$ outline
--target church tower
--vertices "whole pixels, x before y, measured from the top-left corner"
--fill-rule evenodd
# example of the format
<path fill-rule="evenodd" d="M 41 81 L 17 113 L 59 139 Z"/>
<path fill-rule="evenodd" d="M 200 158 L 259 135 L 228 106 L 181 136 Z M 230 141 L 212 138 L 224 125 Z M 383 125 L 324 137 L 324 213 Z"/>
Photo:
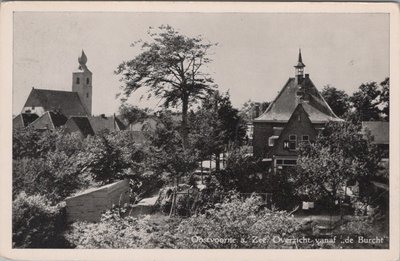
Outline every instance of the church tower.
<path fill-rule="evenodd" d="M 92 115 L 92 72 L 86 66 L 87 61 L 87 57 L 82 49 L 82 54 L 78 59 L 79 65 L 78 70 L 73 73 L 72 91 L 77 93 L 82 103 L 86 110 L 88 115 Z"/>

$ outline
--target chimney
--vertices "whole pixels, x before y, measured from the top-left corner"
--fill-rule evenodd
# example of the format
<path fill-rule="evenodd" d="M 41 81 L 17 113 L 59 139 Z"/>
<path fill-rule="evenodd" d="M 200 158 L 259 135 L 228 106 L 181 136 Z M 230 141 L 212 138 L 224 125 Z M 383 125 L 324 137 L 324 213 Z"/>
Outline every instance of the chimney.
<path fill-rule="evenodd" d="M 259 117 L 260 113 L 260 105 L 259 103 L 255 103 L 254 105 L 254 109 L 253 113 L 254 117 L 255 118 Z"/>

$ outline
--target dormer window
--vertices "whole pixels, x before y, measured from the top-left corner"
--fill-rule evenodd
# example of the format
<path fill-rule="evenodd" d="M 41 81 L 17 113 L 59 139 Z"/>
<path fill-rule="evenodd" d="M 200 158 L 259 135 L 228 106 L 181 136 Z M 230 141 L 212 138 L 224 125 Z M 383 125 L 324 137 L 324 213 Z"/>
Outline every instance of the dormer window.
<path fill-rule="evenodd" d="M 76 84 L 80 84 L 80 78 L 78 76 L 76 79 Z"/>

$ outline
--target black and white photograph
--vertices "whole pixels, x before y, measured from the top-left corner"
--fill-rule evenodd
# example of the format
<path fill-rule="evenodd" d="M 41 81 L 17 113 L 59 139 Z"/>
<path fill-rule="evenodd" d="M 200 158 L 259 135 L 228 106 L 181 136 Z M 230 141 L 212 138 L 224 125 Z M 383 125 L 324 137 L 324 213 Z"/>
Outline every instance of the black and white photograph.
<path fill-rule="evenodd" d="M 11 121 L 9 141 L 12 147 L 7 160 L 10 165 L 10 239 L 12 249 L 205 249 L 354 250 L 367 249 L 392 250 L 392 225 L 398 218 L 398 206 L 391 207 L 390 203 L 398 202 L 398 172 L 392 172 L 392 150 L 391 121 L 398 121 L 398 112 L 392 111 L 393 79 L 400 75 L 392 75 L 391 12 L 292 11 L 237 10 L 226 12 L 217 10 L 188 11 L 92 10 L 83 8 L 79 10 L 16 10 L 12 12 L 12 59 L 9 103 L 12 115 L 1 115 Z M 391 189 L 396 184 L 397 195 Z"/>

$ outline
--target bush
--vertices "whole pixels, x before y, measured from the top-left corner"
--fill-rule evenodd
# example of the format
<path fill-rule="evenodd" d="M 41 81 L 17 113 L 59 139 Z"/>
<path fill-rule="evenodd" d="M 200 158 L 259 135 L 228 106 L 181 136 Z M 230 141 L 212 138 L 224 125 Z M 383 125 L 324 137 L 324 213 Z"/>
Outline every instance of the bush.
<path fill-rule="evenodd" d="M 286 243 L 273 242 L 273 237 L 286 238 L 292 237 L 299 227 L 299 224 L 295 221 L 284 211 L 273 211 L 264 207 L 261 198 L 253 196 L 242 201 L 236 194 L 221 203 L 216 205 L 214 209 L 209 209 L 203 214 L 191 217 L 182 221 L 177 230 L 176 237 L 180 239 L 178 243 L 179 247 L 190 248 L 289 248 L 294 246 Z M 223 241 L 229 239 L 231 241 Z"/>
<path fill-rule="evenodd" d="M 148 224 L 148 218 L 137 219 L 130 216 L 122 218 L 124 210 L 125 209 L 115 208 L 102 215 L 101 221 L 97 223 L 79 222 L 72 224 L 71 229 L 66 235 L 67 240 L 77 248 L 144 248 L 147 246 L 153 232 L 156 230 Z"/>
<path fill-rule="evenodd" d="M 88 187 L 90 180 L 82 175 L 80 169 L 76 163 L 76 157 L 69 157 L 63 152 L 53 152 L 42 158 L 25 158 L 13 161 L 13 194 L 14 200 L 19 193 L 24 192 L 29 195 L 33 195 L 39 193 L 46 196 L 48 200 L 57 203 L 77 190 Z"/>
<path fill-rule="evenodd" d="M 120 209 L 115 209 L 104 214 L 100 222 L 96 223 L 77 222 L 72 225 L 72 229 L 67 233 L 67 239 L 78 248 L 289 248 L 294 246 L 289 243 L 272 243 L 272 237 L 288 238 L 294 236 L 299 227 L 298 223 L 291 218 L 286 212 L 278 212 L 265 209 L 260 198 L 256 197 L 250 197 L 243 201 L 236 195 L 234 195 L 212 209 L 207 210 L 205 214 L 194 216 L 187 219 L 173 218 L 169 219 L 164 216 L 142 218 L 124 217 Z M 236 240 L 236 242 L 223 243 L 198 241 L 199 238 L 204 239 L 226 239 L 231 238 Z M 254 238 L 261 239 L 255 243 Z"/>
<path fill-rule="evenodd" d="M 65 241 L 62 235 L 66 223 L 64 210 L 62 205 L 51 206 L 49 201 L 45 197 L 40 195 L 28 196 L 24 193 L 20 193 L 13 202 L 12 207 L 12 220 L 13 224 L 12 231 L 12 235 L 13 247 L 20 248 L 59 248 L 68 247 L 67 241 Z"/>

